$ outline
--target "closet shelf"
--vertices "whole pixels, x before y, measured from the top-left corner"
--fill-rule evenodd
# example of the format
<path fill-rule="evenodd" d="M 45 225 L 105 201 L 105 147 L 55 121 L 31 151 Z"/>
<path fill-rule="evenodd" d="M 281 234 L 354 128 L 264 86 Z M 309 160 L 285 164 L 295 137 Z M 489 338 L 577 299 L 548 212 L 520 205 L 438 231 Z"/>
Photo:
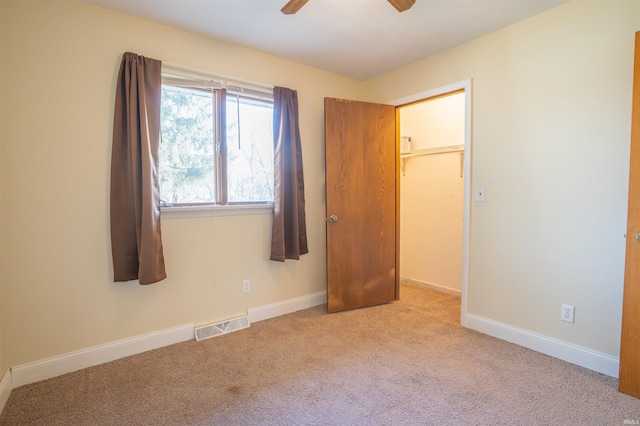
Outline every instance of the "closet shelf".
<path fill-rule="evenodd" d="M 429 155 L 464 151 L 464 145 L 455 145 L 449 146 L 414 150 L 407 152 L 400 152 L 400 159 L 408 158 L 425 155 Z"/>
<path fill-rule="evenodd" d="M 400 162 L 402 174 L 404 177 L 405 173 L 405 161 L 406 159 L 419 156 L 430 155 L 447 153 L 458 152 L 460 153 L 460 176 L 463 177 L 464 161 L 464 145 L 453 145 L 451 146 L 447 146 L 415 150 L 400 153 Z"/>

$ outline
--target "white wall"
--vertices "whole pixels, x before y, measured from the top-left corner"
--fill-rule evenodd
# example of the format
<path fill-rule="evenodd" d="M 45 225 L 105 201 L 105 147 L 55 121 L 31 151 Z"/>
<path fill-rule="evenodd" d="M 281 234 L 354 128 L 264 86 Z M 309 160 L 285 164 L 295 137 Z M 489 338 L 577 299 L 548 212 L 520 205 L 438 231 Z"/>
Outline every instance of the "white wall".
<path fill-rule="evenodd" d="M 411 157 L 404 160 L 405 166 L 401 176 L 400 231 L 400 277 L 457 292 L 461 292 L 462 276 L 463 209 L 463 196 L 464 182 L 461 173 L 461 153 L 446 153 L 442 154 Z M 400 135 L 412 137 L 412 150 L 464 144 L 465 114 L 465 93 L 460 93 L 400 108 Z"/>
<path fill-rule="evenodd" d="M 362 83 L 261 53 L 135 18 L 78 1 L 1 1 L 1 76 L 1 181 L 5 183 L 1 196 L 2 319 L 4 355 L 0 366 L 14 366 L 117 340 L 193 322 L 200 324 L 245 314 L 248 309 L 325 290 L 323 97 L 361 98 Z M 168 279 L 152 286 L 113 282 L 108 221 L 109 174 L 115 82 L 122 53 L 130 51 L 179 65 L 256 82 L 289 87 L 298 91 L 305 177 L 307 221 L 310 253 L 297 262 L 269 262 L 271 215 L 178 219 L 163 218 L 163 233 Z M 242 279 L 252 279 L 252 293 L 242 295 Z"/>
<path fill-rule="evenodd" d="M 634 32 L 640 30 L 640 1 L 575 1 L 366 82 L 365 92 L 368 100 L 385 102 L 469 78 L 473 78 L 472 185 L 486 185 L 486 202 L 471 205 L 468 307 L 472 314 L 617 357 L 619 352 L 629 158 Z M 575 325 L 559 321 L 562 303 L 575 305 Z"/>

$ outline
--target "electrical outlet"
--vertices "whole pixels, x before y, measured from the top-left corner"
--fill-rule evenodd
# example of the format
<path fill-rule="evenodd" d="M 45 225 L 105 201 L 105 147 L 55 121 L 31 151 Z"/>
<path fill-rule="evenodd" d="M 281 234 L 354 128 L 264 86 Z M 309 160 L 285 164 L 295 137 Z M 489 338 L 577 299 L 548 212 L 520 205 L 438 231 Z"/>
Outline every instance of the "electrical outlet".
<path fill-rule="evenodd" d="M 562 306 L 561 315 L 561 320 L 567 322 L 574 323 L 574 312 L 575 308 L 572 306 L 563 304 Z"/>
<path fill-rule="evenodd" d="M 242 282 L 243 288 L 243 293 L 249 293 L 251 290 L 251 284 L 250 280 L 243 280 L 243 284 Z"/>

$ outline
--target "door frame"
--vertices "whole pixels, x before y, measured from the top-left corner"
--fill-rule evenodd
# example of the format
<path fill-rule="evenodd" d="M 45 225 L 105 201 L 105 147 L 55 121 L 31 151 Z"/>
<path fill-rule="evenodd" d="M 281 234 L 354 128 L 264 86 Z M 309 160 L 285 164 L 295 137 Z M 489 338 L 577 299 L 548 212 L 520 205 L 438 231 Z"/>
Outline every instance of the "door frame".
<path fill-rule="evenodd" d="M 388 102 L 388 104 L 393 105 L 397 108 L 416 102 L 425 101 L 454 92 L 464 91 L 465 97 L 464 165 L 463 170 L 464 177 L 463 214 L 463 242 L 462 265 L 461 302 L 460 322 L 463 327 L 467 327 L 469 262 L 470 252 L 469 242 L 470 228 L 471 186 L 472 131 L 472 79 L 467 79 L 411 95 Z M 396 232 L 396 257 L 398 258 L 400 249 L 399 232 Z M 397 276 L 399 280 L 399 263 L 397 263 Z M 398 180 L 397 187 L 399 187 L 399 175 L 397 170 L 396 176 Z M 399 225 L 399 217 L 397 217 L 397 228 Z M 398 201 L 401 194 L 397 194 Z M 395 142 L 399 145 L 399 139 Z"/>

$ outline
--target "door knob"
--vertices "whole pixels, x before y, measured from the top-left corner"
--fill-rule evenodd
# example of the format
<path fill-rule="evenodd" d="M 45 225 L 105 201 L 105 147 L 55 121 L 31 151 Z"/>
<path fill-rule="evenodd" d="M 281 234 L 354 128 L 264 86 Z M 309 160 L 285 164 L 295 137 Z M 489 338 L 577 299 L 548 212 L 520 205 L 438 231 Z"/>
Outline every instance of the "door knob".
<path fill-rule="evenodd" d="M 639 242 L 640 242 L 640 232 L 636 232 L 634 236 L 635 240 Z"/>
<path fill-rule="evenodd" d="M 338 217 L 336 215 L 332 215 L 329 217 L 329 221 L 333 223 L 337 222 L 338 221 Z M 640 239 L 640 236 L 639 237 Z"/>

